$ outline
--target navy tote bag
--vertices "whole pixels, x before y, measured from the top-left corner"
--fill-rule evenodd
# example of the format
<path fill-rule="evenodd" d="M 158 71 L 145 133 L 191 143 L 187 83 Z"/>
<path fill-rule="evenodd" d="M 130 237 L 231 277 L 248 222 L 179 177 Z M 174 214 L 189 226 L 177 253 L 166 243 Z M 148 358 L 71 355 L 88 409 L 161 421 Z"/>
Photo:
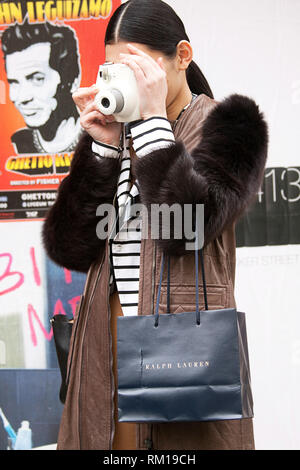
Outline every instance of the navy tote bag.
<path fill-rule="evenodd" d="M 155 315 L 127 317 L 118 317 L 117 324 L 118 399 L 118 422 L 166 422 L 211 421 L 253 417 L 253 403 L 251 390 L 245 315 L 234 308 L 208 310 L 206 286 L 204 272 L 203 249 L 195 251 L 196 311 L 173 314 L 169 313 L 159 314 L 159 306 L 165 258 L 162 254 L 160 278 Z M 200 251 L 205 310 L 199 310 L 198 266 L 198 255 Z M 167 295 L 168 313 L 170 302 L 170 259 L 168 256 Z"/>

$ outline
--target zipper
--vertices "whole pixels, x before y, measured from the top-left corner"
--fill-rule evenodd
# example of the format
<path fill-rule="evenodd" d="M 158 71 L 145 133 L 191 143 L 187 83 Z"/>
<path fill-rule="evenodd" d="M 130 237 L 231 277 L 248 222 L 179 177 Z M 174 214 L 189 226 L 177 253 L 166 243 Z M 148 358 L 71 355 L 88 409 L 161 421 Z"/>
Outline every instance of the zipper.
<path fill-rule="evenodd" d="M 115 408 L 114 404 L 115 386 L 115 382 L 113 372 L 113 364 L 112 343 L 112 337 L 110 325 L 111 319 L 111 311 L 109 299 L 110 286 L 108 281 L 108 311 L 109 333 L 109 358 L 110 356 L 109 365 L 110 369 L 111 389 L 111 431 L 110 436 L 109 449 L 112 450 L 113 441 L 115 432 L 115 423 L 114 416 Z"/>
<path fill-rule="evenodd" d="M 111 322 L 111 311 L 109 299 L 110 295 L 110 268 L 109 271 L 109 276 L 107 296 L 108 296 L 108 318 L 109 340 L 109 360 L 110 374 L 111 396 L 111 431 L 110 436 L 109 449 L 112 450 L 113 441 L 115 432 L 115 425 L 114 414 L 115 410 L 114 401 L 115 387 L 115 383 L 113 371 L 113 364 L 112 341 L 112 335 L 110 326 Z M 109 251 L 111 251 L 110 236 L 115 228 L 113 226 L 110 233 L 108 241 L 109 247 Z M 116 191 L 113 201 L 113 206 L 115 209 L 115 203 L 117 195 Z M 116 224 L 118 219 L 118 214 L 116 217 Z M 109 252 L 109 261 L 110 263 L 110 255 L 111 253 Z"/>
<path fill-rule="evenodd" d="M 88 306 L 88 313 L 86 322 L 83 334 L 83 338 L 84 338 L 90 310 L 90 306 L 93 300 L 95 293 L 95 289 L 102 271 L 103 264 L 104 262 L 105 254 L 104 252 L 101 262 L 97 275 L 96 279 L 92 288 L 92 292 Z M 112 362 L 111 335 L 111 331 L 110 334 L 110 352 L 109 350 L 110 358 L 110 364 L 111 386 L 115 385 L 114 384 L 114 380 L 112 368 L 111 366 Z M 114 411 L 114 404 L 112 399 L 112 421 L 111 426 L 112 430 L 109 444 L 111 449 L 112 440 L 114 433 L 114 421 L 113 417 Z M 81 449 L 81 443 L 80 422 L 80 407 L 78 403 L 78 434 L 80 447 Z M 90 280 L 91 274 L 91 270 L 89 270 L 88 276 L 85 284 L 84 295 L 85 295 L 88 288 L 88 284 Z M 109 295 L 110 287 L 109 282 L 110 276 L 109 274 L 108 285 L 108 292 L 107 290 L 108 298 L 108 305 L 109 317 L 108 319 L 110 323 L 110 317 L 111 313 L 110 312 Z M 80 378 L 79 391 L 79 398 L 81 394 L 81 387 L 82 381 Z M 113 199 L 113 205 L 115 208 L 115 200 L 118 192 L 116 192 Z M 113 226 L 109 235 L 107 243 L 109 243 L 109 240 L 114 227 Z M 110 331 L 110 326 L 108 330 Z"/>
<path fill-rule="evenodd" d="M 102 258 L 100 268 L 99 266 L 97 277 L 94 283 L 94 285 L 92 291 L 92 295 L 89 302 L 88 307 L 88 311 L 83 333 L 82 337 L 84 341 L 86 329 L 89 317 L 90 311 L 90 307 L 93 299 L 96 286 L 98 282 L 99 277 L 102 270 L 103 262 L 104 262 L 105 254 L 104 254 Z M 80 403 L 81 387 L 82 381 L 80 376 L 79 386 L 78 399 L 79 403 L 78 404 L 78 435 L 80 450 L 81 448 L 81 443 L 80 422 Z M 82 354 L 82 363 L 83 361 L 83 352 Z M 82 366 L 80 372 L 82 373 Z"/>
<path fill-rule="evenodd" d="M 92 293 L 88 306 L 88 312 L 86 321 L 83 334 L 83 339 L 84 339 L 90 311 L 90 306 L 93 300 L 94 296 L 95 289 L 99 279 L 100 273 L 102 272 L 103 262 L 104 264 L 105 253 L 102 258 L 100 266 L 98 270 L 97 276 L 92 289 Z M 80 421 L 80 400 L 79 400 L 81 393 L 81 389 L 82 381 L 80 376 L 79 386 L 78 401 L 79 399 L 78 408 L 78 435 L 80 447 L 81 450 L 81 442 Z M 82 366 L 81 368 L 81 374 L 82 372 Z M 82 356 L 82 360 L 83 362 L 83 358 Z"/>
<path fill-rule="evenodd" d="M 88 271 L 83 292 L 81 297 L 80 304 L 78 312 L 78 316 L 76 324 L 76 329 L 74 333 L 74 337 L 70 363 L 68 373 L 68 382 L 70 376 L 73 359 L 73 353 L 75 345 L 75 337 L 77 333 L 77 326 L 78 328 L 80 318 L 79 318 L 89 286 L 91 281 L 90 280 L 92 273 L 93 269 L 92 268 L 93 264 Z M 81 372 L 80 375 L 79 387 L 78 398 L 78 421 L 77 425 L 78 433 L 79 447 L 81 450 L 81 443 L 80 420 L 80 405 L 81 385 L 82 381 L 81 380 Z M 91 299 L 88 305 L 88 312 L 85 325 L 83 335 L 84 339 L 86 329 L 86 325 L 88 321 Z M 104 253 L 103 255 L 98 273 L 101 272 L 104 260 Z M 93 291 L 95 288 L 96 284 L 99 277 L 99 273 L 94 284 Z M 82 367 L 81 370 L 82 372 Z"/>
<path fill-rule="evenodd" d="M 151 307 L 150 311 L 153 316 L 154 312 L 154 305 L 155 285 L 155 278 L 156 260 L 156 256 L 157 246 L 154 240 L 153 247 L 152 270 L 152 282 L 151 303 Z M 150 439 L 149 441 L 150 441 L 148 445 L 148 450 L 154 449 L 153 448 L 153 425 L 152 423 L 148 425 L 148 431 Z"/>
<path fill-rule="evenodd" d="M 152 267 L 152 283 L 151 302 L 151 306 L 150 311 L 153 316 L 154 313 L 154 304 L 155 286 L 155 277 L 156 259 L 156 251 L 157 249 L 156 244 L 154 241 L 153 248 Z"/>

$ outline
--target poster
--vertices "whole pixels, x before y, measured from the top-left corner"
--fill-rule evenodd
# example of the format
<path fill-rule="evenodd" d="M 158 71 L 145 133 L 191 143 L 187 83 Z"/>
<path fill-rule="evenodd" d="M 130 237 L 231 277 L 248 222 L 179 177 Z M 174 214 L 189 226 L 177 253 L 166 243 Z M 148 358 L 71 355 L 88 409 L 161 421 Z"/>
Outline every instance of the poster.
<path fill-rule="evenodd" d="M 0 190 L 0 221 L 43 219 L 47 210 L 55 201 L 57 187 L 69 171 L 75 148 L 81 132 L 78 111 L 72 99 L 72 93 L 80 86 L 89 86 L 95 83 L 98 66 L 104 62 L 104 35 L 108 21 L 112 13 L 120 4 L 120 0 L 75 0 L 23 1 L 18 2 L 4 1 L 0 2 L 0 95 L 1 117 Z"/>

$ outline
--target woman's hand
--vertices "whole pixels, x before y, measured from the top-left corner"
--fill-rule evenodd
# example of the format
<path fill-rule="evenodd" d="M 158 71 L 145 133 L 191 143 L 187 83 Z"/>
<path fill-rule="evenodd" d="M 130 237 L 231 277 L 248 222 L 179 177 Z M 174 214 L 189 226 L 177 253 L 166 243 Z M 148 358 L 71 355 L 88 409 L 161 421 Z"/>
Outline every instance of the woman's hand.
<path fill-rule="evenodd" d="M 168 90 L 167 80 L 162 57 L 160 57 L 156 62 L 152 57 L 130 44 L 127 44 L 131 54 L 120 54 L 120 62 L 127 65 L 134 71 L 139 90 L 140 102 L 140 110 L 143 121 L 155 116 L 158 116 L 167 118 L 166 105 L 166 101 Z"/>
<path fill-rule="evenodd" d="M 73 93 L 72 97 L 80 112 L 80 126 L 90 134 L 93 139 L 106 144 L 118 147 L 119 146 L 121 130 L 121 123 L 116 122 L 113 116 L 105 116 L 100 112 L 94 102 L 95 97 L 99 90 L 95 85 L 88 88 L 80 88 L 75 92 Z"/>

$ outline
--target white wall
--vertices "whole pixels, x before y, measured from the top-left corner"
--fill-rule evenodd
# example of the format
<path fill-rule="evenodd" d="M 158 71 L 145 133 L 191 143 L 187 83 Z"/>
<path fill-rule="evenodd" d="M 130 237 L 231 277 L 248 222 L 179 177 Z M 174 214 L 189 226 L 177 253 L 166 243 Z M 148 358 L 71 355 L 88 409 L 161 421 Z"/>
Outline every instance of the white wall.
<path fill-rule="evenodd" d="M 45 254 L 41 242 L 41 221 L 15 222 L 1 223 L 0 282 L 0 309 L 1 315 L 5 315 L 9 324 L 9 318 L 14 316 L 22 333 L 14 347 L 21 349 L 19 354 L 15 354 L 23 359 L 22 366 L 29 369 L 46 368 L 46 338 L 51 339 L 50 328 L 47 312 L 46 286 L 45 265 Z M 7 348 L 11 347 L 6 343 L 3 347 Z M 17 363 L 15 367 L 22 367 Z"/>
<path fill-rule="evenodd" d="M 300 56 L 299 52 L 300 30 L 300 0 L 167 0 L 184 22 L 194 50 L 195 60 L 208 80 L 216 99 L 220 100 L 232 93 L 240 93 L 254 98 L 264 112 L 269 125 L 270 137 L 268 167 L 299 165 L 300 79 Z M 300 407 L 299 403 L 300 371 L 300 245 L 287 245 L 283 246 L 244 247 L 237 249 L 236 297 L 238 308 L 247 313 L 249 343 L 253 388 L 255 403 L 255 436 L 257 449 L 300 449 Z"/>

